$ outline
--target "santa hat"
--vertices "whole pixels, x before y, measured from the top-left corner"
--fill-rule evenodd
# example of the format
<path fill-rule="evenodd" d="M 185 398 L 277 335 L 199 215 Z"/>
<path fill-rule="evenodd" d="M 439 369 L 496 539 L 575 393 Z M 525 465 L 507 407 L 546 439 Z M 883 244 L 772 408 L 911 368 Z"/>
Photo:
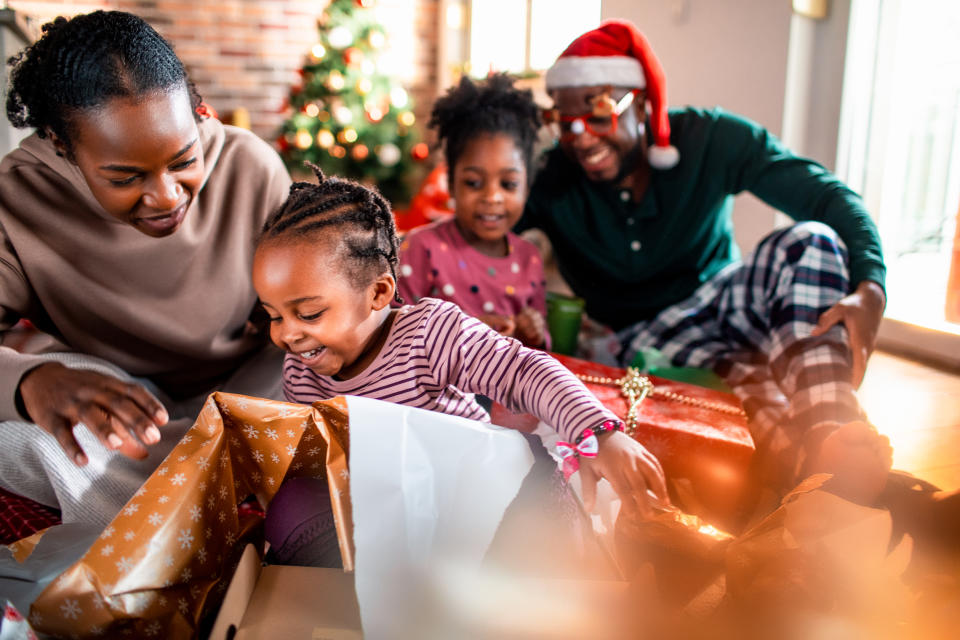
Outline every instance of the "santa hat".
<path fill-rule="evenodd" d="M 601 26 L 578 37 L 567 47 L 546 74 L 546 87 L 548 91 L 559 88 L 608 85 L 645 90 L 652 109 L 651 126 L 654 143 L 648 150 L 648 160 L 651 166 L 658 169 L 669 169 L 679 162 L 679 152 L 670 143 L 670 127 L 667 112 L 665 75 L 645 36 L 632 23 L 622 20 L 606 20 Z"/>

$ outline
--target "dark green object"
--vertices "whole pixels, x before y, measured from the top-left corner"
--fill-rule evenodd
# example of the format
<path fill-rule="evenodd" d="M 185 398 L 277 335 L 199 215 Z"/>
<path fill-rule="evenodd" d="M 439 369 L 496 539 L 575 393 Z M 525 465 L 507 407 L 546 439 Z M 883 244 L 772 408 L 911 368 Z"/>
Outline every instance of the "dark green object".
<path fill-rule="evenodd" d="M 584 302 L 582 298 L 571 297 L 548 291 L 546 295 L 547 317 L 547 324 L 552 340 L 551 351 L 566 355 L 575 355 L 584 306 Z"/>

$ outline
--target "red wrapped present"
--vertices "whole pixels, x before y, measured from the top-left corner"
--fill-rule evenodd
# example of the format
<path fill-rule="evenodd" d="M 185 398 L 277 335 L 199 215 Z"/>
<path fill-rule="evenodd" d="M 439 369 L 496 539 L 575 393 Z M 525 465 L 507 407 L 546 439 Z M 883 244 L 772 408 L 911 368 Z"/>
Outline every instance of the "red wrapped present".
<path fill-rule="evenodd" d="M 748 470 L 754 447 L 740 403 L 734 395 L 689 384 L 641 374 L 635 370 L 624 370 L 557 354 L 551 354 L 579 377 L 601 402 L 627 423 L 629 433 L 659 458 L 667 477 L 672 499 L 686 511 L 727 530 L 736 529 L 739 512 L 748 485 Z M 537 421 L 533 416 L 510 414 L 504 407 L 494 406 L 491 417 L 494 423 L 529 432 L 535 428 Z"/>

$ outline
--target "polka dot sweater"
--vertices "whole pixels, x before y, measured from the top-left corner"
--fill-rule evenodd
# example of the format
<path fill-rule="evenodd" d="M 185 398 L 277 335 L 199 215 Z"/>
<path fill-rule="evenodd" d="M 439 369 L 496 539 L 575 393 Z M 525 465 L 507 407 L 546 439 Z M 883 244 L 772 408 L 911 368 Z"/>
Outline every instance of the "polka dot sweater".
<path fill-rule="evenodd" d="M 538 251 L 533 244 L 512 233 L 507 233 L 508 255 L 504 257 L 487 256 L 469 245 L 458 230 L 452 218 L 412 230 L 400 247 L 399 290 L 406 303 L 412 304 L 427 296 L 453 302 L 469 315 L 497 314 L 512 317 L 526 307 L 532 307 L 545 316 L 545 282 L 542 262 Z"/>

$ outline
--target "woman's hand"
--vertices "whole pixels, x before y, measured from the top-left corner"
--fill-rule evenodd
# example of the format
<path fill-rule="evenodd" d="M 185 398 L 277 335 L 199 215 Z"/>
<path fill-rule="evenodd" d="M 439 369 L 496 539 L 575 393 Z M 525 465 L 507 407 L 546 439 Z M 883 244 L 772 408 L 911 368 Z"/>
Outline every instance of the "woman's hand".
<path fill-rule="evenodd" d="M 862 382 L 868 360 L 876 344 L 878 332 L 886 301 L 885 293 L 880 285 L 871 281 L 864 281 L 859 284 L 854 292 L 842 299 L 821 315 L 811 335 L 820 336 L 836 323 L 843 323 L 848 332 L 853 363 L 852 380 L 854 388 L 858 388 Z"/>
<path fill-rule="evenodd" d="M 526 346 L 534 348 L 543 348 L 546 344 L 546 323 L 544 317 L 535 309 L 531 307 L 525 307 L 518 314 L 514 316 L 515 326 L 515 337 L 519 340 Z"/>
<path fill-rule="evenodd" d="M 20 382 L 19 391 L 30 420 L 55 437 L 69 457 L 80 467 L 89 461 L 73 435 L 73 426 L 82 422 L 107 447 L 135 459 L 145 458 L 148 452 L 141 443 L 154 444 L 160 441 L 159 427 L 168 422 L 168 414 L 162 404 L 142 386 L 92 371 L 70 369 L 58 363 L 46 363 L 28 372 Z"/>
<path fill-rule="evenodd" d="M 501 334 L 513 338 L 516 326 L 512 317 L 495 314 L 486 314 L 477 317 L 479 320 Z"/>
<path fill-rule="evenodd" d="M 646 519 L 652 515 L 648 488 L 665 504 L 670 504 L 663 471 L 657 458 L 639 443 L 620 431 L 612 431 L 599 434 L 599 448 L 596 458 L 580 457 L 580 469 L 584 506 L 588 512 L 592 512 L 595 505 L 597 483 L 600 477 L 606 478 L 621 499 L 622 509 Z"/>

